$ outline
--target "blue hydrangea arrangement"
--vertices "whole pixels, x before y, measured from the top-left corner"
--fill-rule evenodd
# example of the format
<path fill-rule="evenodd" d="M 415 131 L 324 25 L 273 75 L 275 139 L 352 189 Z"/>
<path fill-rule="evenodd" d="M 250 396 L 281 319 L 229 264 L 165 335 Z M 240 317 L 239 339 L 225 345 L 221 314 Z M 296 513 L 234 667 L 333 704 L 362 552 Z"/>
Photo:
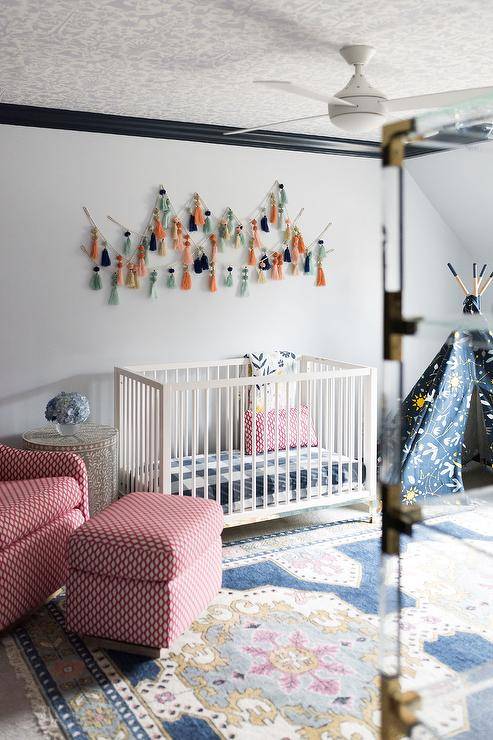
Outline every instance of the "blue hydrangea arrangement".
<path fill-rule="evenodd" d="M 88 418 L 90 414 L 90 408 L 88 398 L 81 394 L 76 392 L 61 392 L 49 401 L 46 407 L 45 414 L 45 418 L 49 421 L 57 422 L 60 424 L 76 424 L 85 422 Z"/>

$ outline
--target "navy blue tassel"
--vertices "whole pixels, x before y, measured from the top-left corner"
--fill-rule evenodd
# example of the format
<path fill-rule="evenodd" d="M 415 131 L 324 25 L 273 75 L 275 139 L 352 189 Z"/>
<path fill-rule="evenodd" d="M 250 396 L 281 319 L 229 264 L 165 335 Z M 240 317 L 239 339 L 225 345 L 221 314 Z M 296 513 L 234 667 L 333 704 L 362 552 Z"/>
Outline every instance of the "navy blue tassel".
<path fill-rule="evenodd" d="M 304 269 L 304 273 L 306 274 L 310 274 L 311 270 L 310 259 L 310 254 L 308 251 L 305 256 Z"/>
<path fill-rule="evenodd" d="M 290 253 L 289 248 L 287 245 L 284 251 L 284 262 L 287 263 L 291 263 L 291 257 Z"/>
<path fill-rule="evenodd" d="M 157 243 L 156 238 L 154 232 L 152 232 L 151 235 L 149 245 L 149 251 L 157 251 Z"/>
<path fill-rule="evenodd" d="M 193 267 L 194 265 L 194 272 L 197 274 L 201 274 L 203 270 L 202 261 L 200 256 L 197 256 L 194 260 Z"/>
<path fill-rule="evenodd" d="M 260 265 L 261 269 L 266 270 L 270 269 L 271 265 L 267 254 L 265 253 L 262 257 L 260 261 Z"/>
<path fill-rule="evenodd" d="M 104 247 L 101 254 L 101 266 L 103 267 L 107 267 L 111 265 L 111 261 L 110 258 L 109 253 L 106 247 Z"/>
<path fill-rule="evenodd" d="M 197 227 L 193 213 L 191 213 L 189 217 L 189 229 L 188 227 L 189 232 L 196 231 L 198 230 Z"/>
<path fill-rule="evenodd" d="M 203 251 L 201 258 L 201 260 L 202 270 L 205 271 L 209 270 L 209 261 L 206 253 L 204 252 Z"/>
<path fill-rule="evenodd" d="M 261 228 L 261 230 L 265 232 L 270 232 L 267 215 L 266 217 L 265 213 L 261 218 L 260 222 Z"/>

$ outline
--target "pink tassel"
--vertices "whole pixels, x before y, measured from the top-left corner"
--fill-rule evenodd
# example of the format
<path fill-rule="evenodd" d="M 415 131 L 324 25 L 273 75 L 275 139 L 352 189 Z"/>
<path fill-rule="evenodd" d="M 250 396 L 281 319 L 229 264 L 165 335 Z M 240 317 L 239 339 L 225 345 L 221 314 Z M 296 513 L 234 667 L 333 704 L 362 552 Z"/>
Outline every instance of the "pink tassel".
<path fill-rule="evenodd" d="M 183 265 L 189 266 L 193 264 L 193 260 L 191 250 L 190 237 L 186 233 L 184 242 L 183 261 Z"/>
<path fill-rule="evenodd" d="M 258 231 L 258 227 L 256 219 L 251 220 L 253 243 L 253 247 L 261 248 L 261 243 L 260 236 Z"/>
<path fill-rule="evenodd" d="M 143 277 L 147 276 L 148 272 L 145 262 L 145 247 L 141 245 L 137 250 L 138 254 L 137 273 L 138 277 Z"/>
<path fill-rule="evenodd" d="M 217 251 L 217 237 L 215 234 L 211 234 L 209 238 L 211 245 L 211 262 L 215 262 L 216 261 Z"/>

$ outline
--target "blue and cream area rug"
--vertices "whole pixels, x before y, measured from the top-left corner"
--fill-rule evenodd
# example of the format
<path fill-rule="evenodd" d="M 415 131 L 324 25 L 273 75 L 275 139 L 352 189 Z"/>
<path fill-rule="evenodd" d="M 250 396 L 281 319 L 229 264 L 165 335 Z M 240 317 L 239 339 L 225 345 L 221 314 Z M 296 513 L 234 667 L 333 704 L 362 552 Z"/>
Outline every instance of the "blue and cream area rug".
<path fill-rule="evenodd" d="M 379 527 L 356 521 L 342 524 L 318 525 L 236 541 L 225 545 L 223 590 L 208 610 L 172 648 L 165 660 L 153 661 L 122 653 L 98 650 L 65 631 L 63 593 L 3 640 L 8 659 L 23 683 L 41 732 L 48 738 L 170 738 L 197 740 L 216 737 L 228 739 L 367 740 L 379 737 L 378 659 Z M 434 686 L 493 660 L 493 522 L 473 511 L 438 520 L 443 531 L 454 537 L 435 536 L 423 528 L 407 548 L 402 577 L 402 671 L 410 686 Z M 440 717 L 440 737 L 489 738 L 493 729 L 493 689 L 458 698 Z M 423 727 L 415 737 L 432 737 Z"/>

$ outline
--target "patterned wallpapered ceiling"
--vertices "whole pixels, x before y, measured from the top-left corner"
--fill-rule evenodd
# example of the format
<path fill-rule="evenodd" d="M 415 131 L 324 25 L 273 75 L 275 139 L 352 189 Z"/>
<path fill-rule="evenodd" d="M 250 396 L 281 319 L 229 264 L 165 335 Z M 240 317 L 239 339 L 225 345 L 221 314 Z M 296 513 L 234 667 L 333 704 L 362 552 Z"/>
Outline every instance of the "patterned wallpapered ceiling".
<path fill-rule="evenodd" d="M 345 43 L 370 43 L 378 48 L 368 72 L 371 82 L 391 98 L 464 87 L 493 84 L 493 3 L 483 0 L 374 0 L 370 2 L 351 0 L 119 0 L 2 0 L 0 19 L 0 101 L 5 102 L 217 124 L 247 126 L 324 112 L 324 104 L 253 86 L 251 80 L 257 78 L 289 79 L 332 94 L 343 88 L 352 72 L 336 51 Z M 297 132 L 345 136 L 324 120 L 287 124 L 277 129 Z"/>

